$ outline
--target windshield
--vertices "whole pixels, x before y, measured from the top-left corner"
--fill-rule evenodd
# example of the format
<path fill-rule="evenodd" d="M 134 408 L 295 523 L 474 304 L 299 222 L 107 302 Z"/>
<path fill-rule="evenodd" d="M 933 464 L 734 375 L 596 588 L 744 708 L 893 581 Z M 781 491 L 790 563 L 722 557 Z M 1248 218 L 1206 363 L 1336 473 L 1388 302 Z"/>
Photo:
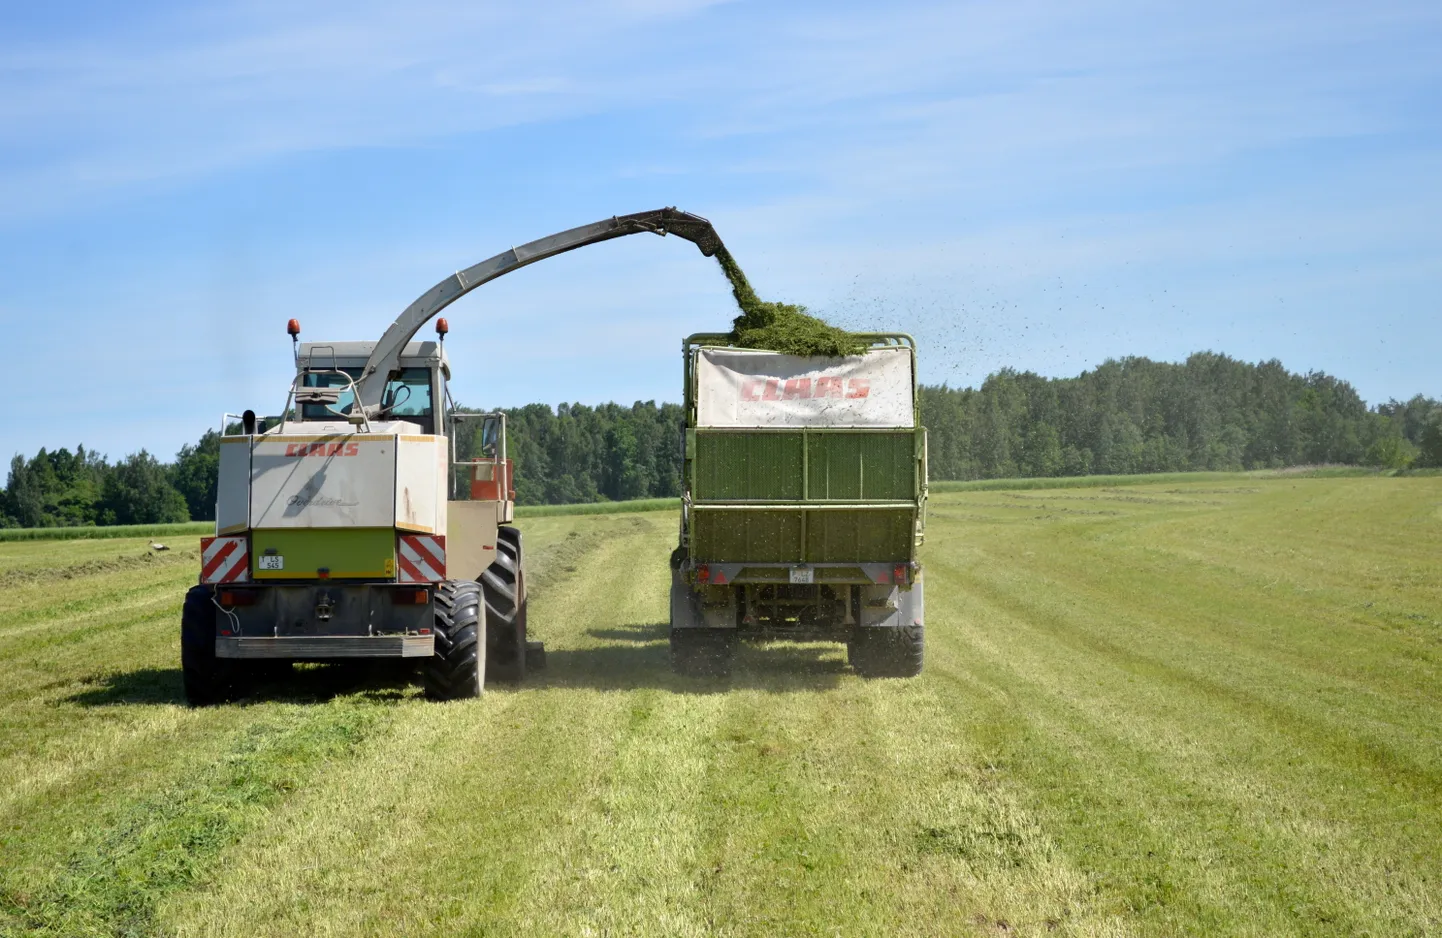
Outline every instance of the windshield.
<path fill-rule="evenodd" d="M 430 370 L 424 367 L 401 368 L 399 377 L 387 382 L 382 397 L 383 415 L 405 418 L 428 417 L 433 416 Z M 344 387 L 335 405 L 305 404 L 301 405 L 301 419 L 305 421 L 331 421 L 337 419 L 337 415 L 349 415 L 355 401 L 347 376 L 352 380 L 358 380 L 363 370 L 359 367 L 348 367 L 326 372 L 309 372 L 304 375 L 303 387 Z"/>
<path fill-rule="evenodd" d="M 426 368 L 403 368 L 399 378 L 388 382 L 383 393 L 382 406 L 389 415 L 400 417 L 432 417 L 432 401 L 430 375 L 430 370 Z"/>

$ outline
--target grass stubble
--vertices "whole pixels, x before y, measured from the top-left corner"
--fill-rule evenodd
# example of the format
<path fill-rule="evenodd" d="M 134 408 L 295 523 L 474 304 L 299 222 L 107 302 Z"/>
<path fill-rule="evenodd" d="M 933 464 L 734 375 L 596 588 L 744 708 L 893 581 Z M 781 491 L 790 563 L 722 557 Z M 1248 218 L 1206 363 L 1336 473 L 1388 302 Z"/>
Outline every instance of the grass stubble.
<path fill-rule="evenodd" d="M 668 673 L 664 626 L 671 513 L 533 517 L 524 522 L 535 595 L 531 621 L 551 652 L 551 670 L 521 688 L 495 688 L 479 701 L 430 705 L 405 685 L 309 668 L 237 705 L 191 711 L 179 703 L 175 621 L 194 558 L 137 561 L 145 541 L 0 544 L 0 765 L 0 933 L 17 935 L 566 934 L 1128 935 L 1429 934 L 1442 930 L 1436 845 L 1442 832 L 1438 665 L 1442 642 L 1442 479 L 1238 477 L 1113 488 L 957 492 L 935 497 L 927 546 L 928 666 L 920 680 L 861 682 L 831 645 L 744 648 L 732 681 L 684 681 Z"/>

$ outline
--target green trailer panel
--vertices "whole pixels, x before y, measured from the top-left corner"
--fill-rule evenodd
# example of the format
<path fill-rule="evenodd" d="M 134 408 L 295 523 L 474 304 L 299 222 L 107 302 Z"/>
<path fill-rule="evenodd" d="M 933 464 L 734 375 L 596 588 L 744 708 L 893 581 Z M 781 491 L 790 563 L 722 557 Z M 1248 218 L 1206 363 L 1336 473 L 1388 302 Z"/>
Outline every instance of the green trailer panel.
<path fill-rule="evenodd" d="M 909 562 L 913 556 L 915 508 L 909 506 L 893 509 L 836 510 L 811 510 L 806 512 L 807 547 L 805 561 L 815 563 L 831 563 L 857 561 Z"/>
<path fill-rule="evenodd" d="M 911 500 L 915 497 L 917 465 L 916 432 L 909 429 L 901 431 L 881 432 L 810 432 L 806 434 L 807 456 L 807 499 L 815 501 L 842 500 Z"/>
<path fill-rule="evenodd" d="M 893 507 L 853 508 L 809 508 L 794 506 L 708 508 L 694 505 L 691 522 L 691 556 L 699 561 L 773 563 L 907 562 L 912 559 L 915 509 L 911 504 Z"/>
<path fill-rule="evenodd" d="M 693 508 L 691 554 L 695 559 L 716 562 L 796 562 L 800 553 L 802 517 L 800 511 L 752 509 L 740 510 L 710 510 Z"/>
<path fill-rule="evenodd" d="M 913 500 L 916 496 L 919 465 L 918 430 L 904 429 L 887 431 L 853 431 L 695 430 L 693 498 L 698 501 L 868 501 Z"/>
<path fill-rule="evenodd" d="M 697 431 L 694 463 L 696 478 L 692 497 L 699 501 L 785 501 L 803 498 L 803 436 L 800 432 L 752 431 Z"/>

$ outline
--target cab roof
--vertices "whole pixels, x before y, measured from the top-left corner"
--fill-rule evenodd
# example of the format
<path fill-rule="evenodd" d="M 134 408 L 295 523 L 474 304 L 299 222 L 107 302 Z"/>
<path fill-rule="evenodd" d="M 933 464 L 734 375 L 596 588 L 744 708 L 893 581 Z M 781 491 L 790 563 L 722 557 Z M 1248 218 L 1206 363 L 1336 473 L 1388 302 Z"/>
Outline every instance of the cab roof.
<path fill-rule="evenodd" d="M 360 367 L 365 365 L 378 343 L 374 341 L 351 341 L 323 342 L 301 342 L 297 367 L 303 370 L 307 368 Z M 437 341 L 428 340 L 408 343 L 401 354 L 400 363 L 402 367 L 427 367 L 438 362 L 445 376 L 449 378 L 449 364 L 443 345 Z"/>

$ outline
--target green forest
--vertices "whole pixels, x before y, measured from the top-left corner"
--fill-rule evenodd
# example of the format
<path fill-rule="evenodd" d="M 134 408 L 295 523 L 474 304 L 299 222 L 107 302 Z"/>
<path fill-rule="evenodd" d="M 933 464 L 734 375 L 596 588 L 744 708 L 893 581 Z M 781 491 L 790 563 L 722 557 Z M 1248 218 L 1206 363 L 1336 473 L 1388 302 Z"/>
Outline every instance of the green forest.
<path fill-rule="evenodd" d="M 1048 378 L 1007 369 L 989 376 L 979 388 L 921 387 L 922 417 L 928 429 L 931 479 L 943 480 L 1271 468 L 1318 464 L 1366 465 L 1381 468 L 1442 467 L 1442 402 L 1421 395 L 1370 407 L 1347 382 L 1323 373 L 1294 374 L 1276 360 L 1253 364 L 1210 352 L 1193 354 L 1183 363 L 1154 362 L 1143 357 L 1113 360 L 1073 378 Z M 679 495 L 681 407 L 650 401 L 630 405 L 534 404 L 507 410 L 509 455 L 515 460 L 519 504 L 555 504 Z M 213 519 L 219 439 L 212 429 L 166 464 L 143 450 L 115 462 L 83 446 L 14 456 L 0 501 L 0 528 L 154 523 Z"/>

